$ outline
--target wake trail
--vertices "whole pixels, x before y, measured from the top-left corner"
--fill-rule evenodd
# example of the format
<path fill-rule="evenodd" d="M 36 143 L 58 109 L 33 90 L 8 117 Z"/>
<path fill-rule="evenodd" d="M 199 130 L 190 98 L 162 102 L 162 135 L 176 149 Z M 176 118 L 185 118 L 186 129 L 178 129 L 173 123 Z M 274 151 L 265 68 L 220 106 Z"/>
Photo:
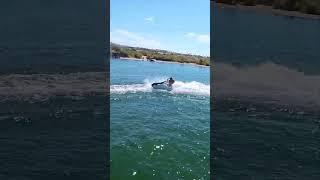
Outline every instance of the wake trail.
<path fill-rule="evenodd" d="M 184 94 L 195 95 L 206 96 L 210 96 L 210 85 L 195 81 L 187 82 L 180 81 L 176 81 L 173 85 L 173 89 L 171 91 L 163 90 L 154 90 L 150 85 L 154 82 L 160 82 L 164 80 L 157 79 L 156 81 L 147 79 L 146 80 L 145 78 L 144 83 L 138 84 L 132 84 L 116 85 L 112 85 L 110 86 L 110 90 L 111 94 L 124 94 L 129 93 L 146 92 L 146 93 L 150 92 L 165 91 L 169 93 L 176 94 Z"/>

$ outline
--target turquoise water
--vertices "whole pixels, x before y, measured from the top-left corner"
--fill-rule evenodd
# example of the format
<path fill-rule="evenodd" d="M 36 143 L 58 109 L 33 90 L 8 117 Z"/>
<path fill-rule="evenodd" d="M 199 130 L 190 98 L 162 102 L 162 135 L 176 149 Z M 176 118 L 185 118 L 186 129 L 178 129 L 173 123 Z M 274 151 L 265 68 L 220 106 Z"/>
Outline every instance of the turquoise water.
<path fill-rule="evenodd" d="M 172 63 L 164 63 L 128 60 L 111 60 L 111 84 L 110 89 L 111 93 L 110 97 L 111 107 L 110 111 L 111 115 L 111 153 L 111 179 L 209 179 L 210 175 L 209 170 L 209 156 L 210 118 L 209 111 L 210 103 L 209 68 L 192 65 L 184 65 Z M 171 75 L 176 81 L 171 92 L 167 91 L 151 89 L 151 83 L 157 81 L 164 80 Z"/>

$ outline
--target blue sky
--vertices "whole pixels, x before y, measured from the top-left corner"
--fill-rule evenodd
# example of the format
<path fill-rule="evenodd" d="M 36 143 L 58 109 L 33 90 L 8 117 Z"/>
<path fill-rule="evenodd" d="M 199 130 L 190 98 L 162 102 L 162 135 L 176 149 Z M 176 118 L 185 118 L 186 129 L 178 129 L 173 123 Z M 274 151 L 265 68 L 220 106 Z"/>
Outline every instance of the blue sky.
<path fill-rule="evenodd" d="M 132 46 L 142 47 L 154 49 L 162 49 L 177 52 L 186 53 L 209 56 L 210 54 L 210 4 L 209 0 L 110 0 L 110 34 L 111 42 Z"/>

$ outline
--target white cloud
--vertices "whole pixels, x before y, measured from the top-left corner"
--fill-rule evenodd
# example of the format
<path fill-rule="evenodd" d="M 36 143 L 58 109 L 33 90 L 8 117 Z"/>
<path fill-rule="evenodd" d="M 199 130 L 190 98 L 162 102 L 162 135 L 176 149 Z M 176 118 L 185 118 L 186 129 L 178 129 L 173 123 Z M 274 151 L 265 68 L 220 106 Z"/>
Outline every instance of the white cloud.
<path fill-rule="evenodd" d="M 157 40 L 159 39 L 155 37 L 150 34 L 133 32 L 123 29 L 117 29 L 110 32 L 110 38 L 111 42 L 119 44 L 131 46 L 136 47 L 141 47 L 153 49 L 158 49 L 167 50 L 175 52 L 185 53 L 188 54 L 188 53 L 209 56 L 209 52 L 210 50 L 209 45 L 210 39 L 209 35 L 203 34 L 190 33 L 186 33 L 185 36 L 189 38 L 193 41 L 199 42 L 201 44 L 196 44 L 185 46 L 187 45 L 183 44 L 172 46 L 167 46 L 171 44 L 166 43 L 164 44 L 163 45 L 163 41 Z M 171 45 L 172 45 L 176 43 L 172 43 Z"/>
<path fill-rule="evenodd" d="M 208 43 L 210 43 L 210 36 L 208 35 L 198 35 L 197 38 L 199 42 Z"/>
<path fill-rule="evenodd" d="M 207 34 L 199 34 L 191 32 L 187 33 L 186 34 L 187 37 L 195 40 L 199 42 L 209 44 L 210 42 L 210 36 Z"/>
<path fill-rule="evenodd" d="M 144 20 L 149 23 L 152 23 L 154 20 L 154 18 L 152 17 L 145 17 Z"/>
<path fill-rule="evenodd" d="M 126 31 L 128 30 L 117 29 L 119 30 L 117 30 L 110 32 L 110 38 L 111 42 L 112 42 L 125 45 L 138 47 L 142 47 L 154 49 L 161 49 L 162 45 L 162 44 L 151 36 L 143 35 L 137 33 Z"/>
<path fill-rule="evenodd" d="M 186 34 L 186 36 L 192 38 L 196 36 L 196 34 L 191 32 L 190 32 Z"/>

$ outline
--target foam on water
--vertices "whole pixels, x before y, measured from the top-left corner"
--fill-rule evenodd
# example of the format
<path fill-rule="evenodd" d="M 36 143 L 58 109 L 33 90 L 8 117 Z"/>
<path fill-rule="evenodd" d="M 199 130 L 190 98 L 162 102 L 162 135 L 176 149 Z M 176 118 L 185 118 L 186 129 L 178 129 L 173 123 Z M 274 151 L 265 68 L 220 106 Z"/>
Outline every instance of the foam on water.
<path fill-rule="evenodd" d="M 180 81 L 176 81 L 173 85 L 173 90 L 168 92 L 175 94 L 186 94 L 195 95 L 206 96 L 210 96 L 210 85 L 195 81 L 187 82 Z M 115 85 L 111 85 L 110 88 L 110 92 L 116 94 L 134 93 L 139 92 L 144 92 L 161 91 L 165 91 L 163 90 L 153 90 L 152 86 L 150 85 L 154 82 L 159 82 L 164 81 L 164 78 L 155 78 L 151 79 L 146 79 L 145 78 L 144 83 L 138 84 L 133 84 Z"/>
<path fill-rule="evenodd" d="M 210 96 L 210 85 L 204 84 L 196 81 L 186 82 L 176 81 L 176 82 L 173 86 L 173 90 L 171 91 L 172 93 L 181 94 L 192 94 L 197 95 Z"/>
<path fill-rule="evenodd" d="M 247 100 L 251 99 L 258 102 L 267 101 L 274 102 L 280 105 L 288 105 L 312 107 L 320 107 L 320 75 L 309 75 L 291 68 L 273 63 L 266 63 L 253 66 L 239 67 L 223 63 L 216 63 L 214 73 L 215 73 L 214 84 L 215 99 L 222 99 L 226 97 L 237 97 L 241 99 Z"/>

